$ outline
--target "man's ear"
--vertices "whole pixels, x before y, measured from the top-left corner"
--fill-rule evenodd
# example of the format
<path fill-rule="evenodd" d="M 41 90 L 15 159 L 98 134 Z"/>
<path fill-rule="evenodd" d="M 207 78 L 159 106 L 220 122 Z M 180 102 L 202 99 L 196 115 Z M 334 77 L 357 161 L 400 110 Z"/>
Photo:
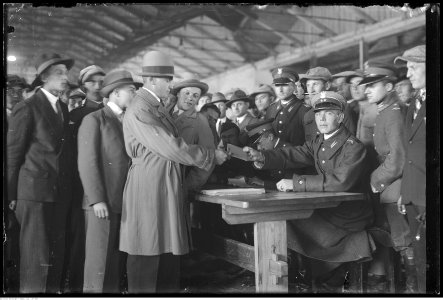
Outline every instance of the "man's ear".
<path fill-rule="evenodd" d="M 339 118 L 338 121 L 340 125 L 344 120 L 344 112 L 340 112 L 339 114 Z"/>
<path fill-rule="evenodd" d="M 387 82 L 385 85 L 385 87 L 386 91 L 391 92 L 394 88 L 395 87 L 393 83 L 391 82 Z"/>

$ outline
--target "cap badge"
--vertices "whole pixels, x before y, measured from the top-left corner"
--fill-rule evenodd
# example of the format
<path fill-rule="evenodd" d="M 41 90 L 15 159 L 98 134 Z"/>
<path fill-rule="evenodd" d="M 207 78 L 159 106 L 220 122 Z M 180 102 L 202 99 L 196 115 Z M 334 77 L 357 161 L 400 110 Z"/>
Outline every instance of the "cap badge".
<path fill-rule="evenodd" d="M 277 74 L 280 75 L 282 74 L 282 68 L 278 68 L 277 70 Z"/>

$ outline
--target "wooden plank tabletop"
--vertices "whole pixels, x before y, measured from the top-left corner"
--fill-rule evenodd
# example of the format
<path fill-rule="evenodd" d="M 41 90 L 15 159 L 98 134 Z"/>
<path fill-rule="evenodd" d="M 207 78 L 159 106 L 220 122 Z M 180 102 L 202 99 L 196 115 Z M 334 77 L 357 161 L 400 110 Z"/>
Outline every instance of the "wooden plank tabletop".
<path fill-rule="evenodd" d="M 199 201 L 224 205 L 242 208 L 254 208 L 287 205 L 303 205 L 316 204 L 328 202 L 336 202 L 349 201 L 364 200 L 365 198 L 364 194 L 360 193 L 336 192 L 285 192 L 271 191 L 264 194 L 256 195 L 235 195 L 213 196 L 199 194 L 195 194 L 195 200 Z"/>

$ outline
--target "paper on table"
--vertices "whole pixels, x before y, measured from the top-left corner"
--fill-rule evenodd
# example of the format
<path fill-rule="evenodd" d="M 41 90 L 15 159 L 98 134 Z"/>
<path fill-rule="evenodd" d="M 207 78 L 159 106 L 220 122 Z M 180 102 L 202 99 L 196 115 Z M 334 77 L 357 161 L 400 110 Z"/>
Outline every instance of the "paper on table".
<path fill-rule="evenodd" d="M 249 161 L 248 156 L 246 152 L 243 152 L 242 148 L 231 144 L 227 144 L 227 150 L 230 155 L 237 158 L 245 161 Z"/>
<path fill-rule="evenodd" d="M 202 190 L 200 191 L 202 194 L 215 196 L 232 195 L 236 195 L 257 194 L 264 194 L 266 189 L 262 188 L 235 188 L 233 189 L 220 189 L 206 190 Z"/>

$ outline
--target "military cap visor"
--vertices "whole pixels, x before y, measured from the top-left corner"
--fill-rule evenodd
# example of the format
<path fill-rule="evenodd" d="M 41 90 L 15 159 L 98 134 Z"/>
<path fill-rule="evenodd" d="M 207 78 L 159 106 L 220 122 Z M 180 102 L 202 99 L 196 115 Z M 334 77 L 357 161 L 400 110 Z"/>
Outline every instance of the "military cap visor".
<path fill-rule="evenodd" d="M 266 132 L 270 130 L 272 130 L 272 123 L 274 120 L 274 118 L 269 118 L 271 119 L 264 120 L 253 124 L 247 125 L 245 129 L 247 133 L 250 140 L 252 140 L 252 144 L 253 144 L 257 143 L 261 136 Z"/>
<path fill-rule="evenodd" d="M 336 110 L 345 111 L 346 101 L 339 93 L 328 91 L 324 91 L 319 93 L 314 96 L 312 100 L 314 103 L 314 112 L 316 112 L 322 110 Z"/>
<path fill-rule="evenodd" d="M 297 82 L 299 79 L 298 73 L 294 70 L 288 67 L 284 67 L 280 68 L 277 68 L 272 71 L 273 83 L 276 84 L 287 84 L 290 82 Z"/>
<path fill-rule="evenodd" d="M 366 70 L 364 78 L 359 84 L 360 85 L 372 84 L 383 80 L 387 80 L 395 82 L 397 78 L 395 74 L 395 70 L 393 70 L 388 68 L 374 67 L 368 67 Z"/>

